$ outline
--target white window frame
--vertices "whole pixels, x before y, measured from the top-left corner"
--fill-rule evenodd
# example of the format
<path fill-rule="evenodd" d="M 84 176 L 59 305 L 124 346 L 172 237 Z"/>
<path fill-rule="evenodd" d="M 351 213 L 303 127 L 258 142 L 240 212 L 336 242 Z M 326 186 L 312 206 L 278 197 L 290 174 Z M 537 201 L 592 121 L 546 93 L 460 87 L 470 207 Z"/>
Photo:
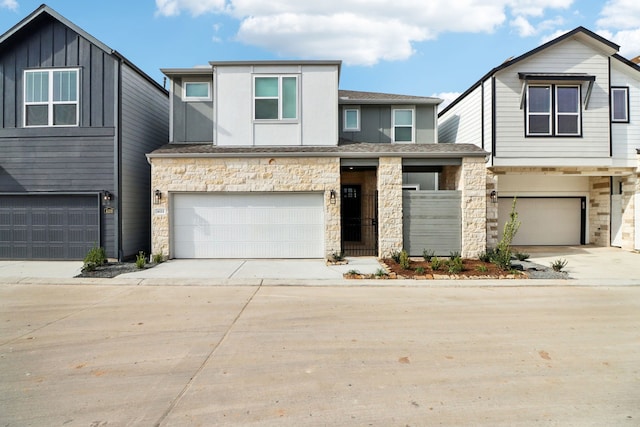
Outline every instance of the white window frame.
<path fill-rule="evenodd" d="M 615 86 L 617 87 L 611 87 L 611 121 L 615 123 L 629 123 L 630 119 L 629 112 L 629 87 Z M 625 109 L 624 114 L 625 112 L 625 119 L 615 119 L 615 112 L 614 92 L 623 92 L 624 94 L 625 101 L 624 105 Z"/>
<path fill-rule="evenodd" d="M 300 112 L 300 85 L 299 87 L 300 81 L 298 74 L 258 74 L 253 76 L 253 87 L 252 85 L 253 103 L 252 107 L 253 113 L 253 120 L 256 122 L 296 122 L 299 120 Z M 295 118 L 286 117 L 288 118 L 283 117 L 283 78 L 294 78 L 296 82 L 295 87 L 296 87 L 295 100 Z M 271 119 L 260 119 L 256 118 L 256 111 L 255 107 L 258 99 L 278 99 L 278 113 L 277 118 Z M 278 95 L 270 97 L 260 97 L 256 96 L 256 80 L 262 78 L 278 78 Z"/>
<path fill-rule="evenodd" d="M 182 97 L 183 101 L 187 102 L 196 101 L 211 101 L 211 83 L 207 81 L 187 80 L 182 82 L 183 92 Z M 198 84 L 196 85 L 206 84 L 207 88 L 207 95 L 203 97 L 201 96 L 187 96 L 187 86 L 192 84 Z"/>
<path fill-rule="evenodd" d="M 43 68 L 41 69 L 32 69 L 24 70 L 23 75 L 23 124 L 25 128 L 46 127 L 78 127 L 80 114 L 80 68 Z M 53 96 L 54 92 L 53 75 L 57 71 L 72 71 L 76 73 L 76 101 L 54 101 Z M 48 76 L 48 92 L 46 101 L 32 102 L 27 102 L 27 75 L 31 73 L 42 73 L 46 72 Z M 76 105 L 75 124 L 54 125 L 54 105 Z M 47 124 L 37 125 L 27 125 L 27 106 L 47 105 Z"/>
<path fill-rule="evenodd" d="M 415 121 L 415 106 L 394 106 L 391 111 L 392 117 L 392 139 L 394 143 L 415 143 L 415 134 L 416 130 Z M 403 125 L 396 125 L 395 120 L 397 111 L 411 111 L 411 126 Z M 396 127 L 404 127 L 402 128 L 411 127 L 411 141 L 397 141 L 396 136 Z"/>
<path fill-rule="evenodd" d="M 343 131 L 349 132 L 360 131 L 360 122 L 361 124 L 360 115 L 360 108 L 358 107 L 345 107 L 343 111 Z M 347 126 L 347 113 L 350 112 L 355 112 L 356 114 L 356 126 L 351 128 Z"/>
<path fill-rule="evenodd" d="M 527 85 L 526 122 L 526 136 L 549 136 L 553 135 L 552 117 L 553 115 L 553 104 L 552 85 L 548 84 L 537 84 L 533 85 Z M 529 89 L 535 87 L 549 88 L 549 97 L 548 112 L 532 112 L 531 113 L 529 103 L 530 102 Z M 532 132 L 530 130 L 530 123 L 529 116 L 548 116 L 548 125 L 549 131 L 548 133 Z"/>
<path fill-rule="evenodd" d="M 581 85 L 573 85 L 554 85 L 554 97 L 553 101 L 554 105 L 554 125 L 553 134 L 557 136 L 581 136 Z M 577 112 L 562 112 L 562 113 L 558 111 L 558 88 L 573 88 L 577 89 Z M 559 120 L 560 116 L 567 116 L 576 117 L 576 133 L 560 133 L 558 129 L 559 129 Z"/>

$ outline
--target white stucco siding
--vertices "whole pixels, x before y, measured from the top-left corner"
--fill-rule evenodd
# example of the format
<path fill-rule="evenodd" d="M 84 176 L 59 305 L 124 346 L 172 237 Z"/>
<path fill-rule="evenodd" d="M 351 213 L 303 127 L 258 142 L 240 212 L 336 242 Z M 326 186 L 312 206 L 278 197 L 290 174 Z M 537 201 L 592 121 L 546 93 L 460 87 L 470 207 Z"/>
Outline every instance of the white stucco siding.
<path fill-rule="evenodd" d="M 302 89 L 300 93 L 300 98 L 302 125 L 302 145 L 316 146 L 321 145 L 338 145 L 338 104 L 337 100 L 338 86 L 338 71 L 336 67 L 332 68 L 308 65 L 304 65 L 302 76 Z"/>
<path fill-rule="evenodd" d="M 470 143 L 481 147 L 481 126 L 482 110 L 481 87 L 479 86 L 462 100 L 455 105 L 438 119 L 438 139 L 439 143 Z"/>
<path fill-rule="evenodd" d="M 609 158 L 609 62 L 607 56 L 576 40 L 569 39 L 551 47 L 500 71 L 496 76 L 496 158 L 563 158 L 584 159 L 584 165 L 593 163 L 593 158 Z M 597 77 L 594 85 L 587 108 L 584 108 L 584 100 L 587 93 L 588 82 L 582 83 L 582 137 L 525 137 L 525 110 L 520 108 L 521 103 L 522 81 L 519 77 L 518 72 L 557 73 L 585 73 Z"/>
<path fill-rule="evenodd" d="M 223 146 L 240 145 L 253 145 L 253 134 L 252 119 L 253 111 L 252 79 L 249 67 L 239 67 L 217 67 L 215 74 L 215 95 L 214 102 L 215 108 L 214 131 L 214 142 L 218 145 Z"/>
<path fill-rule="evenodd" d="M 612 143 L 614 163 L 615 166 L 629 166 L 633 167 L 636 163 L 636 149 L 640 149 L 640 72 L 637 71 L 615 59 L 611 60 L 611 86 L 629 87 L 629 123 L 612 123 Z"/>

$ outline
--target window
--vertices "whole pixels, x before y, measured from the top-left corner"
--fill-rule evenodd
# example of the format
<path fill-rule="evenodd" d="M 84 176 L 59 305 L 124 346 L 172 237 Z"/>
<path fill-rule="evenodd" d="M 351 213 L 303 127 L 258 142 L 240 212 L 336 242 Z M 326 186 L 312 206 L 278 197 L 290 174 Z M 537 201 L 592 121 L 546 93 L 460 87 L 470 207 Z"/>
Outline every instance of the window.
<path fill-rule="evenodd" d="M 393 109 L 393 142 L 413 142 L 414 126 L 413 128 L 414 114 L 413 109 Z"/>
<path fill-rule="evenodd" d="M 344 108 L 344 116 L 343 131 L 360 131 L 360 110 L 357 108 Z"/>
<path fill-rule="evenodd" d="M 195 101 L 210 100 L 210 84 L 207 82 L 184 82 L 183 93 L 183 100 L 188 101 Z"/>
<path fill-rule="evenodd" d="M 527 89 L 527 106 L 526 135 L 531 136 L 579 136 L 581 132 L 580 122 L 581 118 L 580 95 L 580 86 L 574 85 L 530 85 Z"/>
<path fill-rule="evenodd" d="M 25 70 L 24 75 L 24 122 L 26 127 L 39 126 L 77 126 L 79 117 L 78 106 L 78 96 L 79 88 L 78 69 L 62 69 L 58 70 Z"/>
<path fill-rule="evenodd" d="M 611 87 L 611 121 L 616 122 L 629 123 L 629 87 Z"/>
<path fill-rule="evenodd" d="M 293 76 L 274 76 L 272 77 L 255 77 L 254 82 L 254 118 L 257 120 L 293 120 L 297 119 L 297 77 Z"/>

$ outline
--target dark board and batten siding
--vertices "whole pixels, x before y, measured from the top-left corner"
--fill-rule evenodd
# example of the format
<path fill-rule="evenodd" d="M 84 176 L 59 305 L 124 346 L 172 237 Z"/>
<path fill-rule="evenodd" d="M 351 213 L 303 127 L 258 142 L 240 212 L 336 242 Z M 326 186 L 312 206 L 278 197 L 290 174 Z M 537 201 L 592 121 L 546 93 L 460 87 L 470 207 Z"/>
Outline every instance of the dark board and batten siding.
<path fill-rule="evenodd" d="M 404 249 L 412 256 L 421 256 L 425 249 L 435 251 L 435 255 L 448 255 L 452 252 L 460 252 L 462 244 L 461 239 L 462 234 L 461 197 L 461 191 L 403 191 L 403 233 Z"/>
<path fill-rule="evenodd" d="M 168 128 L 169 118 L 167 94 L 153 88 L 151 84 L 124 63 L 121 73 L 122 78 L 121 173 L 122 180 L 121 185 L 121 207 L 122 235 L 127 237 L 122 240 L 123 257 L 129 257 L 141 250 L 150 253 L 150 231 L 151 187 L 151 171 L 145 155 L 168 142 Z"/>

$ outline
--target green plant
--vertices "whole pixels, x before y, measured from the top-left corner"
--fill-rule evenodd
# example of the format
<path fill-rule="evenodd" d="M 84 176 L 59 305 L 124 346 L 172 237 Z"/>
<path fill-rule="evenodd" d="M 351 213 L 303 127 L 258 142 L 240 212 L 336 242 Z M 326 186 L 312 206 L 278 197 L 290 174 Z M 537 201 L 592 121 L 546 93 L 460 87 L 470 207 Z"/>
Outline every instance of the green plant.
<path fill-rule="evenodd" d="M 164 262 L 164 256 L 161 250 L 160 252 L 153 255 L 153 263 L 159 264 L 160 263 Z"/>
<path fill-rule="evenodd" d="M 518 215 L 516 209 L 516 198 L 514 197 L 511 211 L 509 215 L 509 219 L 505 224 L 503 231 L 503 235 L 495 250 L 495 253 L 491 262 L 497 265 L 501 270 L 506 271 L 511 270 L 511 244 L 521 224 L 518 219 Z"/>
<path fill-rule="evenodd" d="M 566 266 L 568 263 L 569 262 L 565 259 L 556 259 L 558 260 L 554 260 L 551 264 L 552 269 L 557 272 L 559 272 L 563 270 Z"/>
<path fill-rule="evenodd" d="M 388 274 L 384 269 L 380 268 L 376 270 L 375 275 L 375 276 L 381 278 L 379 277 L 384 277 L 388 276 Z"/>
<path fill-rule="evenodd" d="M 488 267 L 485 265 L 480 264 L 482 265 L 476 265 L 476 270 L 480 272 L 486 272 L 488 271 Z"/>
<path fill-rule="evenodd" d="M 530 256 L 528 253 L 516 252 L 514 254 L 519 261 L 523 261 L 527 260 Z"/>
<path fill-rule="evenodd" d="M 443 263 L 443 261 L 436 256 L 435 256 L 431 258 L 431 260 L 430 264 L 433 271 L 437 271 L 442 267 Z"/>
<path fill-rule="evenodd" d="M 400 254 L 399 264 L 401 268 L 406 270 L 410 268 L 410 261 L 408 253 L 404 250 L 402 250 Z"/>
<path fill-rule="evenodd" d="M 487 249 L 485 252 L 481 253 L 478 257 L 479 260 L 483 262 L 491 262 L 492 257 L 494 256 L 495 250 L 496 249 Z"/>
<path fill-rule="evenodd" d="M 336 262 L 342 261 L 344 260 L 344 256 L 343 252 L 333 252 L 330 257 L 331 257 L 331 261 Z"/>
<path fill-rule="evenodd" d="M 462 257 L 460 251 L 451 251 L 449 257 L 450 260 L 454 260 L 454 259 Z"/>
<path fill-rule="evenodd" d="M 84 264 L 81 271 L 94 271 L 99 266 L 104 265 L 107 261 L 106 253 L 104 248 L 95 246 L 91 249 L 90 249 L 84 259 Z"/>
<path fill-rule="evenodd" d="M 360 272 L 358 270 L 352 269 L 346 272 L 347 275 L 360 275 Z"/>
<path fill-rule="evenodd" d="M 448 272 L 453 274 L 457 274 L 463 271 L 463 261 L 461 257 L 460 256 L 456 256 L 456 257 L 450 259 L 447 263 L 448 268 Z"/>
<path fill-rule="evenodd" d="M 146 261 L 146 256 L 144 252 L 143 251 L 139 251 L 139 252 L 136 256 L 136 260 L 135 262 L 136 266 L 138 269 L 142 269 L 145 267 Z"/>
<path fill-rule="evenodd" d="M 424 275 L 425 271 L 424 267 L 420 266 L 415 269 L 416 274 L 420 275 Z"/>
<path fill-rule="evenodd" d="M 391 258 L 397 263 L 401 262 L 400 261 L 400 258 L 401 252 L 399 251 L 393 251 L 391 254 Z"/>
<path fill-rule="evenodd" d="M 435 256 L 435 251 L 433 250 L 426 249 L 424 250 L 423 251 L 423 257 L 426 262 L 430 262 L 433 256 Z"/>

